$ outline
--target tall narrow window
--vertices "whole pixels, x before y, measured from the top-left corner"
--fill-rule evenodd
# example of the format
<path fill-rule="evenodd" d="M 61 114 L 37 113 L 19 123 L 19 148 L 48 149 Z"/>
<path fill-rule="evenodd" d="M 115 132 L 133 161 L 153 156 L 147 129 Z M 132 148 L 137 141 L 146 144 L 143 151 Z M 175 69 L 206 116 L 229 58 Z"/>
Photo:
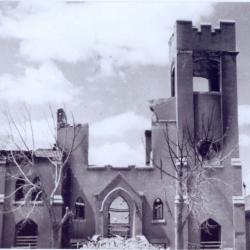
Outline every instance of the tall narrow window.
<path fill-rule="evenodd" d="M 82 198 L 80 197 L 78 198 L 77 199 L 75 205 L 75 218 L 84 219 L 85 219 L 85 204 Z"/>
<path fill-rule="evenodd" d="M 41 201 L 41 194 L 42 196 L 41 189 L 41 182 L 39 177 L 35 177 L 33 181 L 33 182 L 36 186 L 33 191 L 31 196 L 31 200 L 34 201 Z"/>
<path fill-rule="evenodd" d="M 171 96 L 174 97 L 175 95 L 175 69 L 173 68 L 171 72 Z"/>
<path fill-rule="evenodd" d="M 163 203 L 160 198 L 158 198 L 154 201 L 153 206 L 153 220 L 159 220 L 163 219 Z"/>
<path fill-rule="evenodd" d="M 19 201 L 23 199 L 24 199 L 24 191 L 25 179 L 24 181 L 23 177 L 19 177 L 16 182 L 15 189 L 15 201 Z"/>

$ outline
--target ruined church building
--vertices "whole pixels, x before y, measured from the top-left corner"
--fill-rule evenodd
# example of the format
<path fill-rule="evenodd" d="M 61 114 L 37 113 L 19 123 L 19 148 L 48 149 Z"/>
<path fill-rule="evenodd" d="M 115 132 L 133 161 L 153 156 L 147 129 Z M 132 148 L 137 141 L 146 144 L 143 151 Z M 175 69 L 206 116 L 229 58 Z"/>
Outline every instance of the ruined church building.
<path fill-rule="evenodd" d="M 174 213 L 176 203 L 178 199 L 172 179 L 166 175 L 161 178 L 161 173 L 154 163 L 161 160 L 163 168 L 172 171 L 172 163 L 170 158 L 166 156 L 166 139 L 163 134 L 167 124 L 173 134 L 182 132 L 187 123 L 190 129 L 198 130 L 202 129 L 202 119 L 208 119 L 213 112 L 214 134 L 218 137 L 224 137 L 219 149 L 226 155 L 235 147 L 228 157 L 224 157 L 217 165 L 207 166 L 213 168 L 214 177 L 219 180 L 217 184 L 204 186 L 203 195 L 208 201 L 212 213 L 207 212 L 198 218 L 199 229 L 195 228 L 195 223 L 191 217 L 184 227 L 184 245 L 186 249 L 214 249 L 241 250 L 250 249 L 250 239 L 248 211 L 245 212 L 245 200 L 242 189 L 242 169 L 238 149 L 238 127 L 236 59 L 238 54 L 236 50 L 235 23 L 230 21 L 220 21 L 220 27 L 212 29 L 211 25 L 201 25 L 199 29 L 193 27 L 191 21 L 176 21 L 174 32 L 169 41 L 170 51 L 170 59 L 169 63 L 170 77 L 169 84 L 171 97 L 164 99 L 150 101 L 150 108 L 153 114 L 151 130 L 145 131 L 145 166 L 89 166 L 88 161 L 88 142 L 89 130 L 87 124 L 78 125 L 79 133 L 77 139 L 79 145 L 76 150 L 72 152 L 68 163 L 67 178 L 58 189 L 52 201 L 59 219 L 67 206 L 74 211 L 74 217 L 71 223 L 63 227 L 61 237 L 61 247 L 75 247 L 80 246 L 81 242 L 96 235 L 110 237 L 115 234 L 125 237 L 133 237 L 143 235 L 151 244 L 175 249 L 175 223 L 170 211 Z M 12 213 L 0 214 L 0 246 L 4 248 L 28 246 L 40 248 L 48 248 L 51 227 L 46 210 L 41 202 L 30 216 L 29 223 L 17 231 L 19 223 L 24 219 L 23 214 L 18 210 L 13 209 Z M 19 185 L 0 174 L 0 200 L 1 212 L 5 207 L 15 208 L 22 198 L 22 194 L 11 199 L 4 199 Z M 65 131 L 70 135 L 74 128 L 65 122 L 65 112 L 61 108 L 57 114 L 57 143 L 59 147 L 63 143 Z M 37 160 L 37 170 L 50 189 L 50 173 L 47 169 L 49 163 L 45 153 L 50 151 L 41 150 L 36 154 Z M 4 158 L 0 163 L 1 173 L 8 171 L 8 166 Z M 208 233 L 203 226 L 208 222 L 214 228 Z M 205 79 L 201 91 L 197 85 L 200 78 Z M 229 188 L 221 183 L 229 183 Z"/>

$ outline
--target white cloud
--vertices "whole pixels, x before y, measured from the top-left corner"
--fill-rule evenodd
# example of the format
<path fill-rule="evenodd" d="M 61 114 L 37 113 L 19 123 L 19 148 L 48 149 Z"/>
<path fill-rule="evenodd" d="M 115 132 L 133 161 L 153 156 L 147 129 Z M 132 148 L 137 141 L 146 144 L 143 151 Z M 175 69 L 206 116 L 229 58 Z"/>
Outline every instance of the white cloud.
<path fill-rule="evenodd" d="M 0 99 L 10 102 L 25 102 L 29 104 L 42 104 L 50 102 L 61 103 L 63 102 L 66 103 L 72 100 L 72 99 L 77 93 L 73 86 L 64 76 L 61 71 L 57 68 L 55 64 L 46 62 L 37 68 L 33 67 L 27 67 L 23 75 L 18 76 L 14 76 L 9 74 L 5 74 L 0 77 Z"/>
<path fill-rule="evenodd" d="M 250 136 L 246 134 L 240 134 L 239 137 L 239 142 L 240 146 L 245 147 L 246 147 L 250 146 Z"/>
<path fill-rule="evenodd" d="M 15 38 L 20 40 L 20 52 L 22 56 L 33 61 L 39 62 L 53 59 L 73 63 L 88 60 L 91 58 L 100 58 L 101 67 L 106 73 L 110 74 L 110 64 L 116 67 L 120 65 L 135 64 L 154 64 L 158 65 L 166 64 L 168 59 L 168 40 L 173 28 L 174 23 L 176 19 L 190 19 L 197 22 L 200 17 L 211 14 L 212 10 L 212 3 L 178 2 L 180 3 L 152 2 L 137 2 L 115 1 L 71 3 L 66 3 L 62 1 L 34 1 L 19 1 L 16 7 L 5 9 L 0 16 L 0 37 Z"/>
<path fill-rule="evenodd" d="M 20 148 L 25 150 L 29 149 L 46 148 L 51 148 L 55 142 L 55 130 L 53 127 L 53 123 L 52 119 L 44 120 L 46 119 L 40 120 L 32 120 L 31 124 L 25 117 L 26 113 L 22 115 L 22 120 L 14 117 L 16 125 L 18 129 L 18 131 L 15 127 L 13 123 L 11 123 L 11 130 L 6 121 L 2 123 L 0 130 L 0 145 L 1 149 L 7 149 L 5 150 L 16 149 L 20 149 Z M 34 139 L 34 145 L 33 141 L 32 136 Z M 32 124 L 32 130 L 30 129 Z M 20 119 L 20 113 L 19 116 Z M 23 112 L 25 111 L 20 111 Z"/>
<path fill-rule="evenodd" d="M 239 110 L 239 125 L 241 126 L 250 125 L 250 105 L 239 105 L 238 112 Z"/>
<path fill-rule="evenodd" d="M 125 113 L 107 118 L 92 125 L 90 124 L 89 156 L 90 164 L 100 165 L 104 165 L 109 164 L 116 166 L 139 165 L 145 165 L 145 153 L 144 144 L 142 138 L 145 129 L 150 129 L 150 120 L 149 120 L 130 111 Z M 133 133 L 133 143 L 128 137 Z"/>
<path fill-rule="evenodd" d="M 120 138 L 124 136 L 129 132 L 133 130 L 142 131 L 150 128 L 150 120 L 146 119 L 145 117 L 141 116 L 138 115 L 133 112 L 127 112 L 122 114 L 121 114 L 107 118 L 94 124 L 90 125 L 90 136 L 92 137 L 99 138 L 120 137 Z"/>
<path fill-rule="evenodd" d="M 131 165 L 144 166 L 145 164 L 145 150 L 142 145 L 140 145 L 136 147 L 132 147 L 126 143 L 122 142 L 117 142 L 119 143 L 107 143 L 101 146 L 92 148 L 89 153 L 89 163 L 92 164 L 100 166 L 108 164 L 115 166 L 126 166 Z"/>

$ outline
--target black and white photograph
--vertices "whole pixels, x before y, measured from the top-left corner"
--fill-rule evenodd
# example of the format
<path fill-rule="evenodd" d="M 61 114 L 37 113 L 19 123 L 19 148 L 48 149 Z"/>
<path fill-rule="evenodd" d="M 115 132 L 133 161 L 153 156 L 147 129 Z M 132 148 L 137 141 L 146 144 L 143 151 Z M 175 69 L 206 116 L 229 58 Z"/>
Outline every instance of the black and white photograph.
<path fill-rule="evenodd" d="M 250 2 L 139 0 L 37 0 L 4 1 L 0 2 L 0 248 L 32 249 L 139 250 L 250 250 L 250 13 Z"/>

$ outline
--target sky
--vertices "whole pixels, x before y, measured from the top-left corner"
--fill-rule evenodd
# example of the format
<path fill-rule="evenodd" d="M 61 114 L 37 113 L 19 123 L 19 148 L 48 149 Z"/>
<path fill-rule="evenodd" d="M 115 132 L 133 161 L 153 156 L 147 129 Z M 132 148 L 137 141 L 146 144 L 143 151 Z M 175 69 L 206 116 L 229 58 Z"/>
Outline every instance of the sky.
<path fill-rule="evenodd" d="M 238 57 L 238 91 L 240 138 L 240 149 L 243 166 L 244 179 L 250 191 L 250 172 L 248 168 L 250 144 L 250 101 L 249 97 L 250 61 L 250 51 L 248 47 L 250 39 L 249 25 L 250 13 L 250 3 L 226 3 L 187 1 L 178 2 L 162 1 L 67 1 L 50 1 L 28 0 L 18 2 L 0 1 L 0 121 L 2 125 L 0 129 L 1 147 L 7 147 L 9 142 L 6 133 L 7 122 L 4 114 L 9 111 L 21 127 L 27 127 L 23 110 L 30 109 L 36 140 L 36 147 L 48 147 L 48 143 L 53 143 L 53 138 L 47 130 L 51 120 L 49 113 L 49 106 L 54 111 L 63 106 L 69 114 L 73 113 L 76 123 L 90 123 L 90 142 L 89 163 L 100 165 L 108 164 L 117 165 L 144 165 L 144 130 L 150 128 L 151 120 L 151 113 L 148 107 L 148 100 L 170 97 L 168 66 L 168 42 L 176 19 L 192 20 L 195 26 L 205 22 L 218 26 L 220 19 L 235 20 L 237 31 L 237 48 L 240 53 Z"/>

